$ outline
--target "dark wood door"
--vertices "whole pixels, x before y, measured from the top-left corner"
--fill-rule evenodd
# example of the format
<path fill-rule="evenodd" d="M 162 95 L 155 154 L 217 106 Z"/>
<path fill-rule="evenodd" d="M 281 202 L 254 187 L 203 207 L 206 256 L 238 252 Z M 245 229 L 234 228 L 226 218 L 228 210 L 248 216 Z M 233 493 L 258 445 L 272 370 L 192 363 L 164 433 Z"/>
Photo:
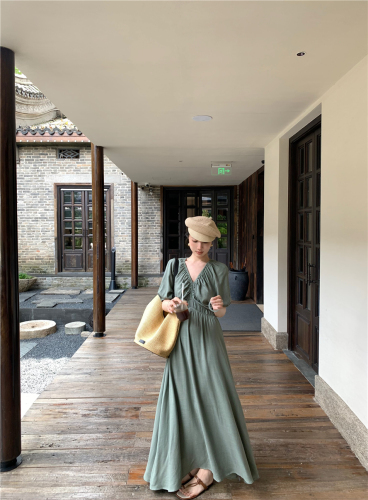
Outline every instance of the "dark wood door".
<path fill-rule="evenodd" d="M 185 225 L 185 219 L 188 217 L 203 216 L 212 217 L 221 233 L 221 238 L 217 238 L 214 242 L 213 246 L 209 252 L 209 257 L 229 265 L 231 250 L 231 244 L 233 213 L 233 188 L 164 188 L 164 268 L 169 259 L 176 257 L 189 257 L 191 253 L 185 233 L 188 229 Z"/>
<path fill-rule="evenodd" d="M 86 253 L 87 271 L 93 271 L 93 237 L 92 214 L 92 189 L 88 189 L 85 194 L 86 198 L 85 203 L 85 215 L 86 225 L 85 223 L 87 241 L 86 242 Z M 110 200 L 110 189 L 105 187 L 104 192 L 104 233 L 105 255 L 105 270 L 110 271 L 111 249 L 111 220 L 110 209 L 111 205 Z"/>
<path fill-rule="evenodd" d="M 245 264 L 249 279 L 249 284 L 247 293 L 247 297 L 252 299 L 259 304 L 263 304 L 263 242 L 264 212 L 264 168 L 263 166 L 239 184 L 239 222 L 238 245 L 238 258 L 234 267 L 241 268 Z"/>
<path fill-rule="evenodd" d="M 291 183 L 290 212 L 290 244 L 289 248 L 290 262 L 290 308 L 291 348 L 301 357 L 318 373 L 319 316 L 319 285 L 320 263 L 320 228 L 321 196 L 321 129 L 319 125 L 292 143 L 291 150 L 290 179 Z"/>
<path fill-rule="evenodd" d="M 58 186 L 58 238 L 59 260 L 59 270 L 66 272 L 93 272 L 93 244 L 92 221 L 92 189 L 87 187 L 67 186 Z M 110 254 L 111 250 L 110 221 L 110 198 L 109 187 L 105 187 L 104 197 L 105 209 L 105 253 L 106 271 L 110 270 Z"/>

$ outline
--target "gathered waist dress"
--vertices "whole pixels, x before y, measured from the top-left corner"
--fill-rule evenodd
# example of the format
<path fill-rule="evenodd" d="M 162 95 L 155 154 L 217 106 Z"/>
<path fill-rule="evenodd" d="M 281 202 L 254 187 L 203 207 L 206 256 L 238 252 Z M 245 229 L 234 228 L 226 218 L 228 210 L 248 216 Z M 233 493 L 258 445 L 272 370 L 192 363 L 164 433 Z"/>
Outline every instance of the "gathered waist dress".
<path fill-rule="evenodd" d="M 189 319 L 181 323 L 178 338 L 172 351 L 166 361 L 157 404 L 151 443 L 147 465 L 143 478 L 148 482 L 151 490 L 164 489 L 170 492 L 177 491 L 181 486 L 181 480 L 191 470 L 198 467 L 211 470 L 215 481 L 220 482 L 226 477 L 231 478 L 241 477 L 248 484 L 253 483 L 259 476 L 247 430 L 243 410 L 237 393 L 220 323 L 209 300 L 218 294 L 222 298 L 224 307 L 230 306 L 231 301 L 227 266 L 210 258 L 194 282 L 191 277 L 184 258 L 180 258 L 178 272 L 174 280 L 173 271 L 175 259 L 171 259 L 168 263 L 158 291 L 161 300 L 182 297 L 182 286 L 184 286 L 184 298 L 188 303 Z"/>

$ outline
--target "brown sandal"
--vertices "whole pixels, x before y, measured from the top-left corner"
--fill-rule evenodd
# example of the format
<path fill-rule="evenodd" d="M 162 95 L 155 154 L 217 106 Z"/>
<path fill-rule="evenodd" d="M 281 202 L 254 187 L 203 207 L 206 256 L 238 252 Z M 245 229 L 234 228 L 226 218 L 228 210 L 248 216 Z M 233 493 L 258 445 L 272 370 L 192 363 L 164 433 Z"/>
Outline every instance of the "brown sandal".
<path fill-rule="evenodd" d="M 185 495 L 183 496 L 179 496 L 180 493 L 179 490 L 176 492 L 176 496 L 181 499 L 193 499 L 198 497 L 204 491 L 208 489 L 214 484 L 214 480 L 208 485 L 206 485 L 197 475 L 193 476 L 197 479 L 197 481 L 191 484 L 185 485 L 181 487 L 184 488 L 188 488 L 192 486 L 203 485 L 201 486 L 205 489 L 204 490 L 194 497 L 189 497 Z"/>

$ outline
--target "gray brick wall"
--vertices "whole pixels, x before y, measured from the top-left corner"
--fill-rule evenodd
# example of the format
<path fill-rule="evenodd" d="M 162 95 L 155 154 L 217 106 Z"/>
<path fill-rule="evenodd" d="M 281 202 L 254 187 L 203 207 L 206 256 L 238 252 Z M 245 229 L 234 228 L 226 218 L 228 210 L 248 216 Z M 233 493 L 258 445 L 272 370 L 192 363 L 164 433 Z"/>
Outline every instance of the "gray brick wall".
<path fill-rule="evenodd" d="M 55 218 L 54 184 L 91 183 L 91 151 L 89 147 L 80 146 L 80 159 L 57 159 L 57 147 L 50 145 L 43 146 L 19 146 L 19 163 L 17 167 L 18 199 L 19 271 L 21 272 L 43 274 L 54 274 L 56 261 L 54 222 Z M 131 180 L 105 156 L 105 182 L 113 185 L 114 192 L 113 213 L 113 241 L 117 250 L 117 274 L 129 274 L 131 269 Z M 139 274 L 147 275 L 160 273 L 160 186 L 153 188 L 152 196 L 145 190 L 138 189 L 139 223 L 139 239 L 138 244 Z M 147 276 L 140 278 L 140 285 L 159 284 L 160 278 Z M 130 286 L 130 278 L 117 278 L 121 284 L 125 283 Z M 45 277 L 42 281 L 49 284 L 53 278 Z M 86 287 L 91 285 L 91 279 L 85 277 Z M 73 279 L 65 278 L 64 281 L 72 284 Z"/>

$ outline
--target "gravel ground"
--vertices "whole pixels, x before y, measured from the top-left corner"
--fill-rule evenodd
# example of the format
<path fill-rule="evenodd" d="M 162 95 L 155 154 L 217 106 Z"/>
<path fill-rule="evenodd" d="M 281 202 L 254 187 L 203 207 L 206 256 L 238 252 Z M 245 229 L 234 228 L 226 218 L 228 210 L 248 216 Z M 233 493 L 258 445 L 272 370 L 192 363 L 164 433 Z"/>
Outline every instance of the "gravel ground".
<path fill-rule="evenodd" d="M 37 342 L 37 345 L 21 358 L 21 393 L 35 393 L 40 394 L 53 379 L 56 375 L 65 365 L 87 338 L 80 335 L 66 335 L 64 324 L 58 324 L 56 332 L 45 337 L 21 341 L 22 344 Z M 86 324 L 86 331 L 93 331 L 90 326 Z"/>
<path fill-rule="evenodd" d="M 80 335 L 70 335 L 65 334 L 65 324 L 69 321 L 62 324 L 57 324 L 57 331 L 45 337 L 26 340 L 21 340 L 21 345 L 38 343 L 21 358 L 21 393 L 27 393 L 40 394 L 62 369 L 87 338 Z M 82 304 L 60 304 L 61 308 L 71 308 L 75 309 L 86 308 L 86 301 Z M 111 304 L 106 304 L 106 313 L 108 313 L 124 294 L 123 294 Z M 86 324 L 85 330 L 92 332 L 93 330 L 89 324 Z M 24 307 L 28 301 L 20 305 Z M 92 298 L 91 300 L 91 310 L 92 308 Z"/>

